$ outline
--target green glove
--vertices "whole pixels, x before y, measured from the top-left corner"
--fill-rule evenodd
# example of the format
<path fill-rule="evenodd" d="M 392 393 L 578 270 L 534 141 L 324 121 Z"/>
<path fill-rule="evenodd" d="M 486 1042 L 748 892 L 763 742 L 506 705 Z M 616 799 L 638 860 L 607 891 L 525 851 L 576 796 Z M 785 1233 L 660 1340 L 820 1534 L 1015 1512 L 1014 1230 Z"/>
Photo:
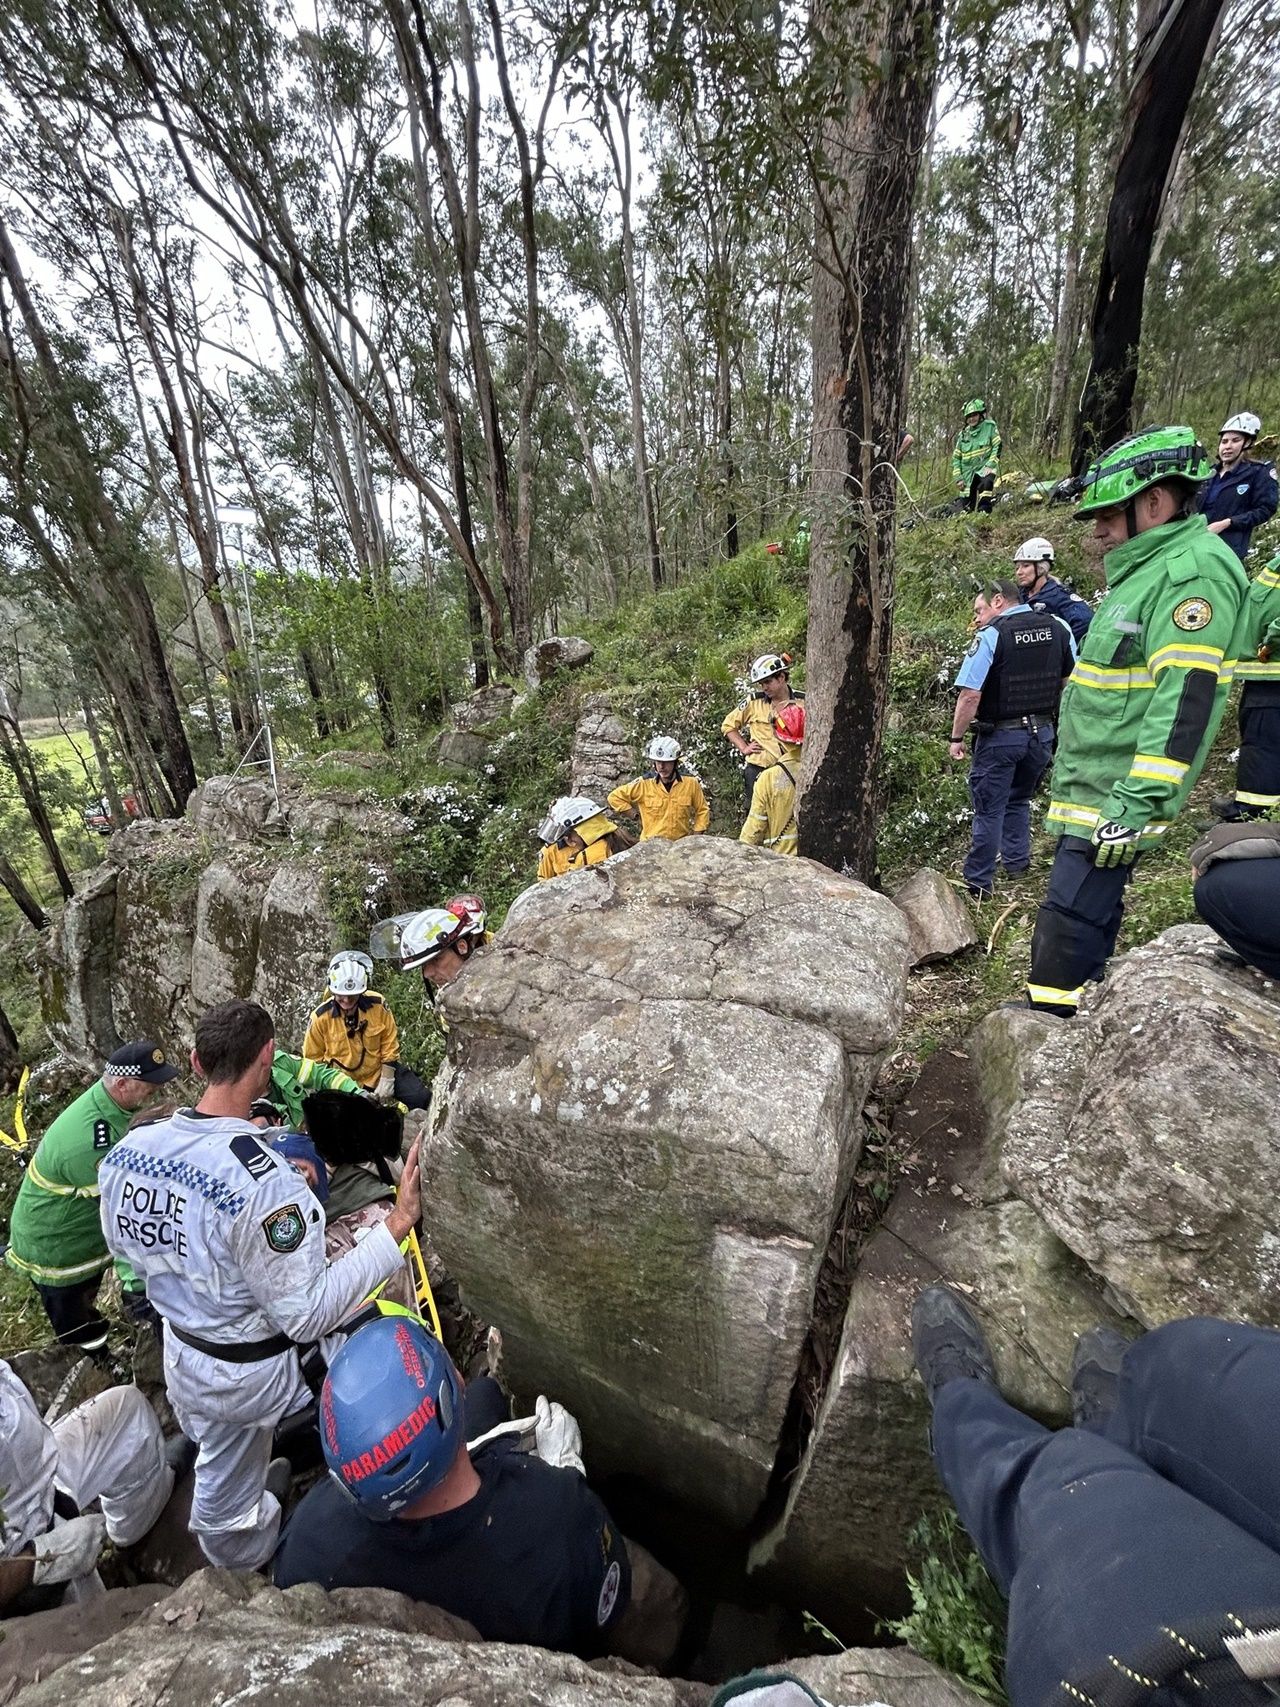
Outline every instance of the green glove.
<path fill-rule="evenodd" d="M 1114 821 L 1099 822 L 1090 839 L 1097 850 L 1094 863 L 1099 868 L 1124 866 L 1132 863 L 1136 855 L 1142 831 Z"/>

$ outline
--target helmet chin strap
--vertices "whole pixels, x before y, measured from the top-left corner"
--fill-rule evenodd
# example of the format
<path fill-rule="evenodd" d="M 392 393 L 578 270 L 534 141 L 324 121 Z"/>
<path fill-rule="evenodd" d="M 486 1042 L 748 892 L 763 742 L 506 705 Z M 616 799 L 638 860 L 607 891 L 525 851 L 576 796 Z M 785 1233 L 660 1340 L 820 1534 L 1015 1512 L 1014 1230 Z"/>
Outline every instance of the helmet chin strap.
<path fill-rule="evenodd" d="M 1131 540 L 1139 533 L 1136 524 L 1136 495 L 1128 500 L 1124 507 L 1124 514 L 1126 525 L 1126 539 Z"/>

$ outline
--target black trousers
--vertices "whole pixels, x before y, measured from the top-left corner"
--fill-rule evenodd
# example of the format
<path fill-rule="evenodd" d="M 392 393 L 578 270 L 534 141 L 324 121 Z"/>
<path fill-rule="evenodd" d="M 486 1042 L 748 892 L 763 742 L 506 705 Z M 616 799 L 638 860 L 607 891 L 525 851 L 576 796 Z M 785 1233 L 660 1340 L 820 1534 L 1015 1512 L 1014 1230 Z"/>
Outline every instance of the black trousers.
<path fill-rule="evenodd" d="M 1066 835 L 1059 839 L 1044 901 L 1039 908 L 1032 941 L 1028 994 L 1031 1005 L 1066 1017 L 1075 1014 L 1084 983 L 1101 980 L 1118 935 L 1123 916 L 1123 893 L 1135 866 L 1097 868 L 1094 862 L 1095 848 L 1086 838 Z"/>
<path fill-rule="evenodd" d="M 1012 1407 L 988 1383 L 960 1378 L 941 1387 L 934 1409 L 932 1439 L 936 1465 L 969 1534 L 1009 1604 L 1007 1685 L 1013 1707 L 1050 1707 L 1058 1702 L 1099 1700 L 1092 1679 L 1111 1670 L 1109 1655 L 1141 1673 L 1181 1668 L 1191 1653 L 1173 1637 L 1200 1622 L 1280 1607 L 1280 1448 L 1273 1422 L 1280 1407 L 1280 1332 L 1216 1320 L 1190 1319 L 1166 1325 L 1137 1339 L 1124 1359 L 1115 1412 L 1095 1430 L 1068 1428 L 1054 1433 Z M 1236 1673 L 1236 1682 L 1182 1694 L 1135 1692 L 1132 1698 L 1158 1706 L 1194 1698 L 1208 1707 L 1249 1707 L 1275 1698 Z M 1084 1693 L 1060 1689 L 1065 1679 Z"/>
<path fill-rule="evenodd" d="M 78 1347 L 93 1355 L 106 1349 L 109 1325 L 95 1305 L 102 1278 L 100 1274 L 86 1281 L 66 1286 L 56 1286 L 34 1283 L 56 1337 L 60 1343 Z"/>
<path fill-rule="evenodd" d="M 467 1382 L 464 1395 L 465 1415 L 465 1432 L 468 1439 L 473 1440 L 510 1419 L 510 1402 L 497 1381 L 490 1375 L 484 1373 Z"/>
<path fill-rule="evenodd" d="M 752 806 L 753 792 L 755 783 L 768 767 L 755 764 L 748 760 L 743 765 L 744 795 L 744 814 L 749 816 Z"/>
<path fill-rule="evenodd" d="M 1271 978 L 1280 978 L 1280 857 L 1252 859 L 1222 860 L 1216 862 L 1194 883 L 1194 903 L 1199 914 L 1238 955 Z"/>
<path fill-rule="evenodd" d="M 1240 746 L 1237 764 L 1235 807 L 1231 816 L 1239 819 L 1273 814 L 1280 805 L 1280 683 L 1246 681 L 1242 690 L 1239 711 Z"/>
<path fill-rule="evenodd" d="M 968 510 L 991 514 L 994 500 L 993 496 L 995 480 L 994 474 L 974 475 L 970 483 L 967 504 Z"/>

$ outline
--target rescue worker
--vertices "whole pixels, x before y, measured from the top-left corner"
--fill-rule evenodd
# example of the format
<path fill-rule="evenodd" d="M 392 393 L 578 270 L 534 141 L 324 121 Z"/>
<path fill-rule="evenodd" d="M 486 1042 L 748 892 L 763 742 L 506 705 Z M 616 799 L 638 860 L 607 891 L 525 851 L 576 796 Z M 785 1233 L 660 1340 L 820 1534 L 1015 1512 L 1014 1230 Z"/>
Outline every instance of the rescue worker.
<path fill-rule="evenodd" d="M 1102 545 L 1108 590 L 1092 621 L 1062 702 L 1046 829 L 1059 836 L 1047 892 L 1034 930 L 1027 996 L 1031 1006 L 1065 1017 L 1075 1014 L 1085 981 L 1101 979 L 1122 922 L 1124 892 L 1135 858 L 1158 842 L 1183 805 L 1202 768 L 1225 707 L 1248 584 L 1239 561 L 1195 512 L 1196 488 L 1209 476 L 1209 463 L 1191 428 L 1151 428 L 1110 447 L 1086 472 L 1076 516 L 1094 522 L 1093 538 Z"/>
<path fill-rule="evenodd" d="M 1250 586 L 1234 679 L 1243 682 L 1238 713 L 1240 740 L 1237 759 L 1236 788 L 1231 796 L 1214 800 L 1213 811 L 1231 822 L 1266 815 L 1280 807 L 1280 552 L 1258 572 Z"/>
<path fill-rule="evenodd" d="M 99 1168 L 108 1151 L 124 1136 L 131 1117 L 179 1074 L 155 1042 L 145 1039 L 124 1044 L 109 1056 L 100 1079 L 73 1102 L 48 1128 L 26 1169 L 12 1211 L 7 1263 L 32 1281 L 57 1339 L 95 1356 L 105 1353 L 109 1325 L 95 1305 L 103 1274 L 111 1262 L 99 1217 Z"/>
<path fill-rule="evenodd" d="M 29 1392 L 7 1362 L 0 1360 L 0 1613 L 39 1609 L 28 1600 L 13 1604 L 31 1589 L 46 1590 L 93 1579 L 105 1540 L 120 1548 L 135 1544 L 153 1527 L 168 1501 L 175 1479 L 156 1416 L 137 1386 L 117 1386 L 100 1393 L 47 1426 Z M 96 1501 L 99 1513 L 85 1512 Z M 93 1587 L 102 1593 L 100 1578 Z"/>
<path fill-rule="evenodd" d="M 289 1466 L 279 1463 L 268 1477 L 275 1426 L 305 1408 L 312 1397 L 302 1362 L 360 1301 L 402 1266 L 399 1246 L 417 1220 L 419 1181 L 416 1144 L 405 1163 L 397 1208 L 339 1261 L 325 1264 L 323 1209 L 288 1162 L 265 1146 L 249 1119 L 250 1106 L 269 1084 L 275 1052 L 271 1017 L 257 1004 L 234 1000 L 207 1011 L 197 1023 L 192 1066 L 207 1082 L 197 1107 L 131 1133 L 109 1153 L 100 1176 L 103 1226 L 110 1249 L 142 1278 L 151 1304 L 165 1321 L 164 1360 L 167 1394 L 184 1434 L 198 1446 L 190 1525 L 210 1563 L 240 1570 L 261 1566 L 274 1552 Z"/>
<path fill-rule="evenodd" d="M 1260 1422 L 1280 1406 L 1280 1333 L 1205 1317 L 1170 1322 L 1129 1342 L 1113 1329 L 1096 1328 L 1079 1337 L 1071 1374 L 1073 1426 L 1053 1431 L 1008 1404 L 999 1391 L 993 1358 L 979 1319 L 963 1299 L 943 1285 L 921 1292 L 913 1312 L 913 1350 L 931 1409 L 930 1442 L 936 1469 L 982 1559 L 1009 1606 L 1005 1683 L 1011 1707 L 1062 1707 L 1123 1702 L 1128 1707 L 1262 1707 L 1276 1699 L 1280 1665 L 1274 1633 L 1280 1622 L 1280 1456 L 1274 1431 Z"/>
<path fill-rule="evenodd" d="M 358 950 L 343 950 L 333 956 L 328 969 L 325 998 L 311 1013 L 303 1044 L 303 1058 L 339 1068 L 381 1101 L 396 1100 L 411 1109 L 426 1109 L 431 1097 L 419 1077 L 400 1061 L 398 1029 L 393 1014 L 381 993 L 368 987 L 374 963 L 368 955 Z"/>
<path fill-rule="evenodd" d="M 964 424 L 955 441 L 951 466 L 953 483 L 968 510 L 989 514 L 992 508 L 995 482 L 998 476 L 1001 447 L 1001 435 L 994 421 L 987 417 L 985 399 L 976 396 L 965 403 Z"/>
<path fill-rule="evenodd" d="M 1051 574 L 1056 551 L 1050 541 L 1040 535 L 1023 542 L 1014 554 L 1014 578 L 1021 593 L 1022 600 L 1034 610 L 1050 612 L 1066 623 L 1078 645 L 1087 631 L 1093 615 L 1090 604 Z"/>
<path fill-rule="evenodd" d="M 1018 585 L 1007 580 L 993 583 L 974 600 L 975 635 L 954 682 L 959 691 L 947 753 L 954 760 L 964 759 L 964 739 L 971 729 L 975 737 L 968 785 L 974 817 L 971 844 L 962 870 L 970 896 L 980 900 L 992 898 L 997 862 L 1010 877 L 1026 872 L 1031 862 L 1030 802 L 1052 758 L 1055 722 L 1060 695 L 1074 663 L 1075 648 L 1070 629 L 1059 618 L 1022 604 Z"/>
<path fill-rule="evenodd" d="M 1280 823 L 1245 823 L 1217 825 L 1191 848 L 1195 909 L 1228 946 L 1219 952 L 1221 958 L 1259 970 L 1271 980 L 1280 976 Z"/>
<path fill-rule="evenodd" d="M 705 833 L 710 821 L 710 810 L 699 778 L 679 765 L 681 746 L 673 737 L 659 736 L 649 742 L 645 755 L 653 767 L 642 776 L 611 791 L 607 798 L 608 808 L 621 815 L 639 814 L 641 828 L 640 839 L 682 839 L 685 835 Z"/>
<path fill-rule="evenodd" d="M 379 921 L 371 934 L 370 948 L 375 957 L 393 960 L 401 971 L 420 970 L 428 999 L 434 1001 L 434 990 L 453 982 L 477 950 L 491 940 L 484 903 L 478 895 L 466 894 L 451 898 L 443 908 L 429 908 Z"/>
<path fill-rule="evenodd" d="M 774 729 L 774 721 L 784 704 L 803 701 L 803 695 L 793 692 L 790 681 L 792 658 L 786 653 L 761 655 L 751 663 L 748 674 L 749 697 L 723 719 L 721 728 L 729 743 L 743 757 L 744 809 L 750 814 L 755 784 L 766 768 L 783 757 L 782 748 Z"/>
<path fill-rule="evenodd" d="M 1210 527 L 1243 561 L 1249 549 L 1252 531 L 1276 514 L 1279 491 L 1275 466 L 1271 461 L 1253 461 L 1247 456 L 1262 428 L 1258 415 L 1246 411 L 1231 416 L 1222 426 L 1213 474 L 1201 490 L 1199 505 Z"/>
<path fill-rule="evenodd" d="M 592 1659 L 616 1647 L 633 1591 L 630 1548 L 584 1477 L 579 1426 L 561 1406 L 539 1398 L 535 1417 L 512 1425 L 506 1399 L 492 1377 L 480 1376 L 465 1387 L 442 1345 L 418 1323 L 403 1317 L 378 1320 L 358 1329 L 333 1359 L 321 1396 L 321 1434 L 330 1476 L 309 1491 L 290 1518 L 274 1566 L 277 1586 L 313 1581 L 324 1587 L 384 1587 L 433 1604 L 475 1625 L 483 1640 L 529 1644 Z M 673 1655 L 685 1606 L 677 1584 L 666 1578 L 679 1616 L 669 1621 L 666 1644 L 634 1654 L 639 1663 L 661 1664 Z M 532 1451 L 521 1450 L 521 1435 L 531 1436 Z"/>
<path fill-rule="evenodd" d="M 615 826 L 602 808 L 588 797 L 561 797 L 555 801 L 537 833 L 544 844 L 537 870 L 537 880 L 545 880 L 601 863 L 631 843 L 619 839 Z"/>
<path fill-rule="evenodd" d="M 318 1089 L 336 1090 L 351 1094 L 362 1094 L 362 1087 L 343 1070 L 276 1049 L 268 1087 L 263 1097 L 256 1099 L 251 1112 L 254 1118 L 273 1126 L 278 1125 L 301 1131 L 304 1125 L 303 1102 L 306 1094 Z"/>
<path fill-rule="evenodd" d="M 761 773 L 754 787 L 750 811 L 738 837 L 741 842 L 767 848 L 777 853 L 794 856 L 798 854 L 798 831 L 795 813 L 796 770 L 801 756 L 805 724 L 805 709 L 802 703 L 792 702 L 782 706 L 774 722 L 772 732 L 780 752 L 779 760 Z"/>

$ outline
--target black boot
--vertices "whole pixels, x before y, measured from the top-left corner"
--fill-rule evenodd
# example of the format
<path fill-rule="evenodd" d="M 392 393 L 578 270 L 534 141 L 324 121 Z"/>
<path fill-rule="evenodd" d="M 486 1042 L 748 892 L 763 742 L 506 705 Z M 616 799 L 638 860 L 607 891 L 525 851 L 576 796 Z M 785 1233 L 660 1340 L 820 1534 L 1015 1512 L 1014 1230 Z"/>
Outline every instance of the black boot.
<path fill-rule="evenodd" d="M 1119 1331 L 1109 1326 L 1098 1325 L 1079 1336 L 1073 1356 L 1070 1379 L 1073 1423 L 1077 1428 L 1101 1429 L 1115 1409 L 1121 1365 L 1130 1343 Z"/>
<path fill-rule="evenodd" d="M 990 1349 L 977 1316 L 952 1288 L 940 1284 L 928 1287 L 917 1296 L 912 1315 L 912 1340 L 914 1359 L 932 1407 L 940 1387 L 952 1380 L 966 1378 L 984 1381 L 993 1387 L 997 1385 L 995 1366 Z"/>

